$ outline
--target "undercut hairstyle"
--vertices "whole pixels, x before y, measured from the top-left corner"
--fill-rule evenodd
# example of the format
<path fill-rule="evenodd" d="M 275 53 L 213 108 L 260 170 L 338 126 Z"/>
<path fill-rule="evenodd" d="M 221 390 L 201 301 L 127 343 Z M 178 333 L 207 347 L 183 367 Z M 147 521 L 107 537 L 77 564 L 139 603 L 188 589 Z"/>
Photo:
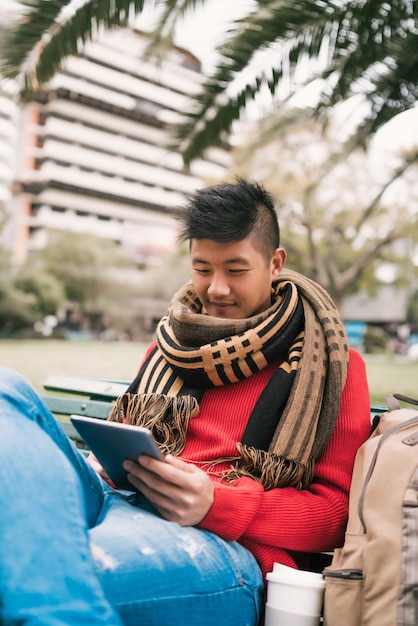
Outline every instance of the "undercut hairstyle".
<path fill-rule="evenodd" d="M 251 235 L 253 239 L 253 246 L 269 261 L 274 251 L 280 244 L 280 230 L 273 197 L 261 184 L 238 178 L 235 183 L 224 183 L 198 190 L 188 198 L 179 219 L 180 229 L 178 238 L 180 242 L 195 239 L 209 239 L 219 243 L 228 243 L 241 241 Z"/>

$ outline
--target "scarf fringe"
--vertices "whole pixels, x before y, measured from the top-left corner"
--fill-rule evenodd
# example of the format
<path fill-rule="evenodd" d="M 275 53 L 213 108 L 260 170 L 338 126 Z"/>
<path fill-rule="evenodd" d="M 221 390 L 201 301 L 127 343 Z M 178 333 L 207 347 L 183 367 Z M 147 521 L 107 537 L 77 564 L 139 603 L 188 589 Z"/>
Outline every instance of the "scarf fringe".
<path fill-rule="evenodd" d="M 114 421 L 145 427 L 151 430 L 163 454 L 179 455 L 185 446 L 186 434 L 190 420 L 198 414 L 199 408 L 198 402 L 194 397 L 189 395 L 172 397 L 160 394 L 136 394 L 126 393 L 118 398 L 107 420 Z"/>
<path fill-rule="evenodd" d="M 284 458 L 272 452 L 268 452 L 238 443 L 236 444 L 240 455 L 236 460 L 233 467 L 224 474 L 224 478 L 228 484 L 241 477 L 246 476 L 256 480 L 261 483 L 265 490 L 283 487 L 293 487 L 299 490 L 306 489 L 312 481 L 315 463 L 312 458 L 308 463 L 308 465 L 304 465 L 298 461 Z"/>

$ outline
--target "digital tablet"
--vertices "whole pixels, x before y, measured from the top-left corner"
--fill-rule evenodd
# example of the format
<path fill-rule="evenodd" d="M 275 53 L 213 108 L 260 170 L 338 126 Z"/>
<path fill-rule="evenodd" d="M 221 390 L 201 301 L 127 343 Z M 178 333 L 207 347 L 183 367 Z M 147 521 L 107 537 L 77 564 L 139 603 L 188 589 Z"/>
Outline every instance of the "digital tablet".
<path fill-rule="evenodd" d="M 135 460 L 141 455 L 147 455 L 163 461 L 166 459 L 159 449 L 151 431 L 147 428 L 78 415 L 71 415 L 70 419 L 82 438 L 98 460 L 115 485 L 120 489 L 134 490 L 133 486 L 127 479 L 127 474 L 122 465 L 123 461 L 127 459 Z"/>

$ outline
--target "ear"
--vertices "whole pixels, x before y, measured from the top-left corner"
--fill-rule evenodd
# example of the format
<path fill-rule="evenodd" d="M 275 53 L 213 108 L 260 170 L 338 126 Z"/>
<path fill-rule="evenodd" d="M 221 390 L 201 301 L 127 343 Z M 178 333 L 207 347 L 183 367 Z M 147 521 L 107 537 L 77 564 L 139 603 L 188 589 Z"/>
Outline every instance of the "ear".
<path fill-rule="evenodd" d="M 287 254 L 283 248 L 276 248 L 273 254 L 271 261 L 271 276 L 273 280 L 278 277 L 284 266 Z"/>

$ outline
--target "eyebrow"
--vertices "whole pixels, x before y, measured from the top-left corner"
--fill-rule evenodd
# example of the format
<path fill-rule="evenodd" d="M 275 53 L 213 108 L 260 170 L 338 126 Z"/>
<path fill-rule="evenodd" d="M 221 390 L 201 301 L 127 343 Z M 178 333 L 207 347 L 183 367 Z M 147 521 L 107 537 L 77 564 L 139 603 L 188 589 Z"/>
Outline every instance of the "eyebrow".
<path fill-rule="evenodd" d="M 222 265 L 237 264 L 242 264 L 247 265 L 249 264 L 248 259 L 247 259 L 243 257 L 233 257 L 233 258 L 225 260 Z M 199 263 L 207 265 L 210 265 L 210 262 L 204 259 L 197 257 L 191 259 L 193 264 L 194 263 Z"/>

